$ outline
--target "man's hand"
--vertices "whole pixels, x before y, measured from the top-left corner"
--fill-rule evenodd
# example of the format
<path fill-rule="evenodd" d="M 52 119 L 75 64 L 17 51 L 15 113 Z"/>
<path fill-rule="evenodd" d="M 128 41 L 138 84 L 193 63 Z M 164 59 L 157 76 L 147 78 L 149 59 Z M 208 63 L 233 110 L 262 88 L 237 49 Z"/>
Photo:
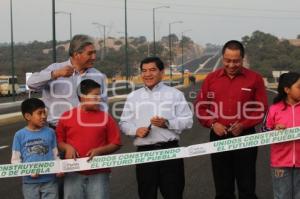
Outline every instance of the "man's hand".
<path fill-rule="evenodd" d="M 99 156 L 109 154 L 110 154 L 118 150 L 121 146 L 117 144 L 109 143 L 111 144 L 103 145 L 105 146 L 100 146 L 96 148 L 94 148 L 88 151 L 86 155 L 90 157 L 87 159 L 87 163 L 88 162 L 94 158 L 92 157 Z"/>
<path fill-rule="evenodd" d="M 221 137 L 222 136 L 223 136 L 227 134 L 227 127 L 220 123 L 216 122 L 214 123 L 212 128 L 215 134 Z"/>
<path fill-rule="evenodd" d="M 29 175 L 33 178 L 38 178 L 39 176 L 39 174 L 37 173 Z"/>
<path fill-rule="evenodd" d="M 165 118 L 156 116 L 152 118 L 151 117 L 150 121 L 152 125 L 162 128 L 167 128 L 166 124 L 167 120 Z"/>
<path fill-rule="evenodd" d="M 228 129 L 228 133 L 229 132 L 234 136 L 239 136 L 242 132 L 244 129 L 243 125 L 240 123 L 235 123 Z"/>
<path fill-rule="evenodd" d="M 276 124 L 275 129 L 276 130 L 282 130 L 286 129 L 285 125 L 281 124 Z"/>
<path fill-rule="evenodd" d="M 64 175 L 64 173 L 62 172 L 58 173 L 56 173 L 56 177 L 63 177 Z"/>
<path fill-rule="evenodd" d="M 51 75 L 52 79 L 56 79 L 60 77 L 71 77 L 69 76 L 73 75 L 74 71 L 74 67 L 73 67 L 69 65 L 65 66 L 64 67 L 57 70 L 52 71 Z"/>
<path fill-rule="evenodd" d="M 89 161 L 93 159 L 93 157 L 99 155 L 99 152 L 97 148 L 89 150 L 87 154 L 85 155 L 89 156 L 89 157 L 87 161 Z"/>
<path fill-rule="evenodd" d="M 72 159 L 77 160 L 75 159 L 79 157 L 79 155 L 77 151 L 76 151 L 74 147 L 68 144 L 66 147 L 65 152 L 65 159 Z"/>
<path fill-rule="evenodd" d="M 142 127 L 138 128 L 136 132 L 136 136 L 142 138 L 146 137 L 149 133 L 151 131 L 147 128 L 149 127 Z"/>

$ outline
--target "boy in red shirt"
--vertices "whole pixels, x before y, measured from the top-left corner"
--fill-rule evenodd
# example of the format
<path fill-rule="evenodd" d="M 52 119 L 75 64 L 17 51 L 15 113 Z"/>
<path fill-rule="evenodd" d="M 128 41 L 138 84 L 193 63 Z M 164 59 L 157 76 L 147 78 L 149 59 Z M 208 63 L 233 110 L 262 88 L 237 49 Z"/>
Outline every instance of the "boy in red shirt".
<path fill-rule="evenodd" d="M 74 159 L 84 157 L 89 157 L 89 161 L 95 156 L 103 155 L 112 153 L 118 150 L 121 144 L 119 128 L 113 118 L 108 113 L 101 111 L 99 107 L 100 101 L 100 85 L 93 80 L 87 79 L 81 82 L 78 89 L 78 96 L 80 101 L 80 105 L 62 114 L 56 129 L 57 139 L 59 150 L 65 153 L 65 159 Z M 98 170 L 93 170 L 78 172 L 67 173 L 64 180 L 64 198 L 81 199 L 89 198 L 90 199 L 109 199 L 109 177 L 110 169 L 96 169 Z"/>

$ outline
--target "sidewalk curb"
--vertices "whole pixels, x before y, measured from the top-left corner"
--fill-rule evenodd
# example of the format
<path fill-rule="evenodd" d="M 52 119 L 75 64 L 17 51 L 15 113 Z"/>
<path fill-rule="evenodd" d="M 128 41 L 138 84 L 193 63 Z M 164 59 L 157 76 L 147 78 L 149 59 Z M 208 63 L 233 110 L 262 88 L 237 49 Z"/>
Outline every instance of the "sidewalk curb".
<path fill-rule="evenodd" d="M 24 118 L 23 117 L 21 113 L 21 112 L 15 112 L 17 113 L 12 113 L 1 115 L 0 116 L 0 126 L 2 126 L 15 123 L 20 121 Z"/>

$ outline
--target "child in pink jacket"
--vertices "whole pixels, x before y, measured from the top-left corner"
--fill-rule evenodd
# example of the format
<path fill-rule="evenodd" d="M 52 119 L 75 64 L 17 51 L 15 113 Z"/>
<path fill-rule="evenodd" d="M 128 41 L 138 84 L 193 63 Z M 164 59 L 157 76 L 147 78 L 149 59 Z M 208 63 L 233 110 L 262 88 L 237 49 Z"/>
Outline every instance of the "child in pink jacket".
<path fill-rule="evenodd" d="M 281 143 L 271 145 L 271 165 L 274 196 L 274 199 L 300 199 L 300 140 Z M 293 127 L 300 126 L 300 74 L 294 72 L 290 72 L 281 75 L 279 79 L 278 91 L 278 95 L 274 98 L 274 102 L 269 109 L 265 122 L 265 128 L 269 130 L 278 130 Z"/>

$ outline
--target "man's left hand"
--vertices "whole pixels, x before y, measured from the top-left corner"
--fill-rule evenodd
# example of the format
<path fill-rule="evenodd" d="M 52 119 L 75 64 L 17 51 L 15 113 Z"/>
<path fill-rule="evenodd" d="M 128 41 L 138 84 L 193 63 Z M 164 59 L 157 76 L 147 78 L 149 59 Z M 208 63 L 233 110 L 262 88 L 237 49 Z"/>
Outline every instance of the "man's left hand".
<path fill-rule="evenodd" d="M 234 136 L 239 136 L 241 134 L 244 129 L 243 125 L 240 123 L 235 123 L 237 124 L 233 124 L 230 128 L 229 134 L 230 133 Z"/>
<path fill-rule="evenodd" d="M 93 159 L 93 157 L 99 155 L 99 151 L 98 148 L 94 148 L 94 149 L 89 150 L 87 154 L 85 155 L 89 156 L 88 160 L 86 161 L 89 161 Z"/>
<path fill-rule="evenodd" d="M 168 128 L 166 124 L 167 122 L 167 120 L 165 118 L 157 116 L 156 116 L 152 118 L 151 117 L 150 121 L 152 125 L 162 128 Z"/>

